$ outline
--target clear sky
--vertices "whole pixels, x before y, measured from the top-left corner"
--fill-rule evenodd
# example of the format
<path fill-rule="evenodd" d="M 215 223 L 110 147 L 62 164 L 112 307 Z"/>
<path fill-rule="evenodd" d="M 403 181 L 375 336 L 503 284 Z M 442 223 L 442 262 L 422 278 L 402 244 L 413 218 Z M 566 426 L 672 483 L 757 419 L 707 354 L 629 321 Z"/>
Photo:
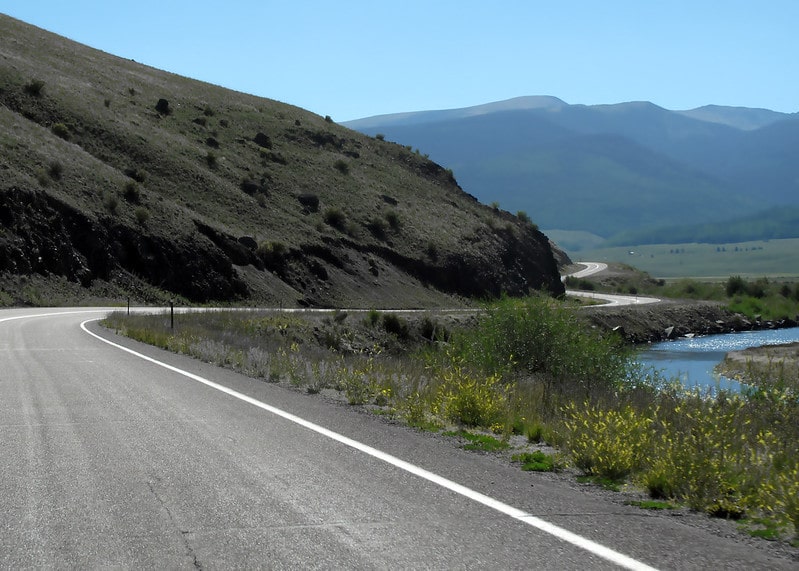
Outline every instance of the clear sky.
<path fill-rule="evenodd" d="M 669 109 L 688 109 L 708 104 L 757 107 L 792 113 L 799 110 L 799 0 L 391 0 L 214 0 L 0 0 L 0 12 L 107 52 L 179 74 L 300 106 L 339 122 L 378 114 L 463 107 L 528 95 L 554 95 L 570 103 L 592 104 L 647 100 Z"/>

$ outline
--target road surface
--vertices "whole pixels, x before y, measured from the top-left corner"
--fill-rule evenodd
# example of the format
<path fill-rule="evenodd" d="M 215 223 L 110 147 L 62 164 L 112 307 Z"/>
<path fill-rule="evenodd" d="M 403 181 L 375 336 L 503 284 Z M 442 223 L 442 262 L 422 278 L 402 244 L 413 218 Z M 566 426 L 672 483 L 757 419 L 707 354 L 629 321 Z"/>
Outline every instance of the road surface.
<path fill-rule="evenodd" d="M 383 568 L 602 569 L 621 568 L 790 568 L 790 561 L 682 523 L 679 519 L 659 516 L 585 492 L 578 485 L 541 474 L 526 473 L 498 458 L 457 450 L 448 439 L 384 422 L 354 407 L 338 405 L 114 336 L 90 321 L 106 313 L 104 309 L 0 310 L 0 486 L 0 568 Z"/>
<path fill-rule="evenodd" d="M 581 297 L 603 302 L 601 305 L 613 306 L 636 305 L 659 303 L 661 299 L 647 296 L 625 295 L 599 293 L 587 291 L 567 290 L 566 294 L 570 296 Z M 564 280 L 568 277 L 579 278 L 587 277 L 594 274 L 601 272 L 607 269 L 607 264 L 594 262 L 578 262 L 586 267 L 581 270 L 563 275 L 561 279 Z"/>

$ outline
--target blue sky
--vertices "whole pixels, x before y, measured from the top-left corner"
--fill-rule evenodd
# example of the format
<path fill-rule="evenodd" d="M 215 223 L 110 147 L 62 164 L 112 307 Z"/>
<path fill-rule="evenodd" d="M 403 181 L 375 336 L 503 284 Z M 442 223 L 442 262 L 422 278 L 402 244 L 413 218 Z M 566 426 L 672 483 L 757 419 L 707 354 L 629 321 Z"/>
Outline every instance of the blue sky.
<path fill-rule="evenodd" d="M 759 107 L 790 113 L 799 111 L 799 32 L 799 0 L 559 0 L 553 1 L 383 0 L 281 0 L 175 1 L 1 0 L 1 12 L 110 53 L 173 72 L 253 94 L 283 101 L 341 121 L 386 113 L 463 107 L 527 95 L 554 95 L 570 103 L 589 104 L 647 100 L 670 109 L 688 109 L 708 104 Z"/>

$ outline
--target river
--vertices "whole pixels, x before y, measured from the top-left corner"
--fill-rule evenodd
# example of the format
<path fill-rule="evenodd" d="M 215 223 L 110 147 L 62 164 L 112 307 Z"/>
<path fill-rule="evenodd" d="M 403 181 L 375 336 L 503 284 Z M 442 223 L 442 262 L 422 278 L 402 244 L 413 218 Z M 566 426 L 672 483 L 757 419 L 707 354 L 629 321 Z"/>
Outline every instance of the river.
<path fill-rule="evenodd" d="M 715 388 L 740 391 L 740 384 L 735 381 L 716 374 L 713 370 L 724 358 L 727 352 L 744 349 L 757 346 L 799 342 L 799 327 L 792 328 L 713 335 L 655 343 L 638 355 L 638 361 L 646 366 L 652 366 L 668 379 L 678 378 L 686 387 Z"/>

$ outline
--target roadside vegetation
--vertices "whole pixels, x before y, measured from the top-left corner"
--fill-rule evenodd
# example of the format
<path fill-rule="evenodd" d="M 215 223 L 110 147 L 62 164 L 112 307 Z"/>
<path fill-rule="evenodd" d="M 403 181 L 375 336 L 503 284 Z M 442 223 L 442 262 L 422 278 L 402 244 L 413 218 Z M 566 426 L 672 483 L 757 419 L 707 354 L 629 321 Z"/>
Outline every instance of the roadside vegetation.
<path fill-rule="evenodd" d="M 751 319 L 759 319 L 773 321 L 784 319 L 796 320 L 799 315 L 799 281 L 792 279 L 780 279 L 764 277 L 750 278 L 734 275 L 724 279 L 715 279 L 681 278 L 672 280 L 656 279 L 629 266 L 618 264 L 610 277 L 593 277 L 586 279 L 566 278 L 565 283 L 567 288 L 610 293 L 649 295 L 662 298 L 705 300 L 717 301 L 727 306 L 731 311 L 740 313 Z"/>
<path fill-rule="evenodd" d="M 696 510 L 715 516 L 739 520 L 751 534 L 793 540 L 799 535 L 799 374 L 782 371 L 780 379 L 765 381 L 740 393 L 691 391 L 636 364 L 633 350 L 614 335 L 586 327 L 577 317 L 573 305 L 540 295 L 524 299 L 503 299 L 460 321 L 432 313 L 412 317 L 374 311 L 354 313 L 334 312 L 324 316 L 251 310 L 180 314 L 173 330 L 168 316 L 112 315 L 104 324 L 130 337 L 237 370 L 252 377 L 343 400 L 423 430 L 442 431 L 469 449 L 507 454 L 521 469 L 533 471 L 573 470 L 587 480 L 614 489 L 625 487 L 643 490 L 658 504 Z"/>

